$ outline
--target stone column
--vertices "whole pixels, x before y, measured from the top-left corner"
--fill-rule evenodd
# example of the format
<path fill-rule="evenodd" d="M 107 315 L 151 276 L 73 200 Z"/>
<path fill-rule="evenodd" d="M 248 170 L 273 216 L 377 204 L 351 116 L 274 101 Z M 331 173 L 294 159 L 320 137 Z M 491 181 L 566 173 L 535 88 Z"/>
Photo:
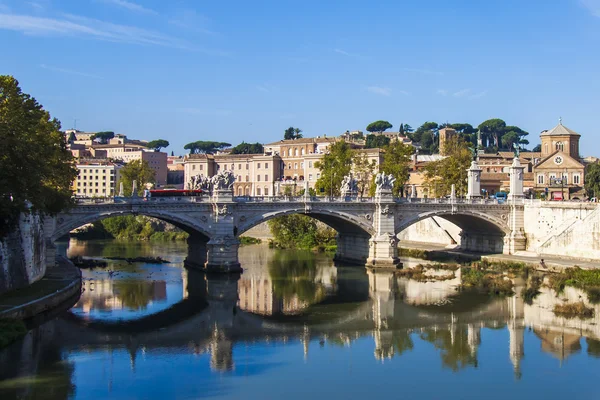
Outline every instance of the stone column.
<path fill-rule="evenodd" d="M 187 240 L 188 248 L 188 254 L 184 262 L 185 268 L 196 269 L 204 269 L 207 259 L 207 243 L 208 239 L 202 235 L 196 234 L 190 234 Z"/>
<path fill-rule="evenodd" d="M 521 165 L 519 159 L 515 157 L 511 166 L 509 169 L 510 179 L 510 187 L 508 197 L 508 201 L 514 203 L 518 202 L 524 198 L 523 183 L 524 169 L 525 167 Z"/>
<path fill-rule="evenodd" d="M 375 209 L 374 222 L 375 233 L 369 241 L 369 257 L 366 264 L 377 267 L 395 267 L 399 264 L 397 244 L 398 242 L 395 233 L 395 225 L 394 212 L 395 204 L 391 189 L 379 190 L 376 194 L 375 201 L 376 205 Z"/>
<path fill-rule="evenodd" d="M 338 233 L 336 238 L 337 248 L 334 258 L 335 263 L 358 265 L 364 266 L 367 262 L 369 255 L 369 237 L 355 234 L 342 233 Z"/>
<path fill-rule="evenodd" d="M 477 161 L 473 160 L 469 169 L 467 170 L 468 174 L 468 189 L 466 197 L 468 199 L 474 199 L 481 198 L 481 174 L 482 170 L 478 167 Z"/>
<path fill-rule="evenodd" d="M 235 204 L 233 201 L 233 194 L 232 190 L 218 190 L 213 194 L 214 224 L 214 234 L 207 243 L 207 260 L 205 267 L 205 272 L 226 273 L 241 273 L 242 269 L 238 260 L 238 250 L 240 242 L 234 231 L 234 227 L 233 208 Z"/>

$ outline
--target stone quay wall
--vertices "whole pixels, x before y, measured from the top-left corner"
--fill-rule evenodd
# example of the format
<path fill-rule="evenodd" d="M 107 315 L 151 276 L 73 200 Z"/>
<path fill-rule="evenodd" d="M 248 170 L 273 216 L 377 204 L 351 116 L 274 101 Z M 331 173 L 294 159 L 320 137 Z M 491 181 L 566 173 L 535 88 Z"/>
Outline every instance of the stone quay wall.
<path fill-rule="evenodd" d="M 0 240 L 0 294 L 4 293 L 8 291 L 25 287 L 42 278 L 46 271 L 46 246 L 42 218 L 35 214 L 22 214 L 17 225 L 13 231 Z"/>

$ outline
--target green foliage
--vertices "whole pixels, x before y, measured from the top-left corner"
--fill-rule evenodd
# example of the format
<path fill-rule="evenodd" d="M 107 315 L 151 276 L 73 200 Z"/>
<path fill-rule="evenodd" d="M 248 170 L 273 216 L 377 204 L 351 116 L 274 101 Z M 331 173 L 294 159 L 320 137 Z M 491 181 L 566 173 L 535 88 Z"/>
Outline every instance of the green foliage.
<path fill-rule="evenodd" d="M 231 144 L 225 142 L 207 141 L 196 141 L 186 144 L 183 149 L 190 150 L 190 154 L 211 154 L 217 151 L 231 146 Z"/>
<path fill-rule="evenodd" d="M 240 245 L 247 245 L 258 244 L 262 243 L 262 239 L 246 236 L 242 236 L 238 239 L 240 239 Z"/>
<path fill-rule="evenodd" d="M 99 139 L 99 140 L 101 144 L 106 144 L 108 143 L 110 139 L 114 138 L 115 134 L 113 131 L 100 131 L 102 132 L 98 132 L 91 136 L 91 140 L 94 140 Z"/>
<path fill-rule="evenodd" d="M 264 149 L 263 145 L 257 142 L 253 144 L 243 142 L 238 145 L 232 148 L 231 154 L 260 154 L 264 153 Z"/>
<path fill-rule="evenodd" d="M 16 320 L 0 319 L 0 349 L 5 347 L 17 340 L 23 337 L 27 332 L 27 330 L 24 324 L 21 320 Z"/>
<path fill-rule="evenodd" d="M 298 128 L 288 127 L 284 132 L 284 140 L 299 139 L 303 137 L 302 133 L 301 135 L 302 130 Z"/>
<path fill-rule="evenodd" d="M 474 289 L 487 293 L 495 295 L 510 295 L 514 294 L 512 281 L 509 279 L 505 279 L 504 274 L 497 272 L 488 270 L 475 266 L 470 268 L 463 268 L 461 272 L 461 288 Z"/>
<path fill-rule="evenodd" d="M 156 151 L 160 151 L 160 149 L 168 147 L 170 145 L 169 141 L 162 139 L 156 139 L 158 140 L 153 140 L 149 142 L 148 142 L 146 146 L 155 150 Z"/>
<path fill-rule="evenodd" d="M 153 287 L 152 282 L 132 280 L 123 280 L 119 279 L 114 282 L 113 287 L 115 294 L 121 301 L 123 306 L 132 310 L 145 310 L 152 299 L 153 293 Z"/>
<path fill-rule="evenodd" d="M 31 211 L 53 215 L 72 205 L 71 184 L 78 172 L 73 165 L 72 157 L 66 146 L 65 136 L 60 131 L 60 121 L 51 118 L 49 113 L 31 96 L 21 91 L 18 81 L 11 76 L 0 75 L 0 237 L 9 232 L 17 221 L 20 213 L 27 212 L 31 203 Z"/>
<path fill-rule="evenodd" d="M 471 351 L 471 346 L 469 346 L 469 336 L 466 327 L 452 327 L 448 329 L 425 328 L 421 331 L 420 338 L 425 341 L 432 343 L 436 349 L 441 350 L 441 357 L 443 366 L 454 371 L 466 368 L 469 366 L 477 367 L 477 355 Z"/>
<path fill-rule="evenodd" d="M 382 120 L 378 120 L 369 124 L 365 129 L 369 132 L 382 132 L 393 127 L 393 125 L 387 121 Z"/>
<path fill-rule="evenodd" d="M 268 221 L 268 225 L 274 238 L 277 247 L 284 248 L 289 248 L 312 249 L 317 248 L 335 243 L 335 231 L 328 227 L 320 226 L 315 219 L 304 215 L 292 214 L 274 218 Z"/>
<path fill-rule="evenodd" d="M 600 196 L 600 164 L 596 163 L 586 165 L 585 173 L 585 177 L 584 186 L 588 197 L 596 197 Z"/>
<path fill-rule="evenodd" d="M 268 263 L 269 274 L 273 283 L 273 290 L 274 294 L 285 302 L 292 300 L 296 297 L 302 302 L 309 304 L 314 304 L 322 300 L 325 296 L 324 288 L 317 281 L 317 265 L 314 257 L 311 253 L 277 251 L 274 256 Z"/>
<path fill-rule="evenodd" d="M 554 307 L 553 311 L 556 315 L 561 316 L 568 319 L 577 317 L 581 319 L 588 319 L 594 317 L 595 310 L 591 307 L 587 307 L 583 301 L 575 303 L 557 304 Z"/>
<path fill-rule="evenodd" d="M 557 274 L 550 276 L 549 285 L 556 293 L 561 293 L 567 285 L 584 290 L 588 296 L 588 300 L 593 303 L 600 303 L 600 269 L 585 270 L 577 267 L 568 268 Z"/>
<path fill-rule="evenodd" d="M 386 174 L 392 174 L 396 179 L 392 191 L 395 196 L 402 196 L 404 189 L 404 184 L 408 181 L 409 175 L 409 166 L 414 149 L 411 145 L 406 145 L 400 141 L 392 141 L 385 149 L 383 160 L 379 170 Z"/>
<path fill-rule="evenodd" d="M 135 179 L 137 183 L 138 195 L 141 195 L 147 183 L 154 183 L 156 171 L 150 167 L 149 163 L 145 160 L 133 160 L 120 169 L 120 182 L 122 182 L 124 187 L 124 194 L 127 196 L 131 196 L 133 188 L 133 182 Z"/>
<path fill-rule="evenodd" d="M 465 195 L 467 191 L 467 169 L 469 168 L 472 158 L 472 153 L 462 138 L 452 137 L 446 144 L 446 153 L 448 157 L 428 164 L 425 168 L 425 185 L 428 189 L 429 194 L 436 197 L 449 195 L 451 192 L 451 187 L 454 183 L 457 196 Z"/>
<path fill-rule="evenodd" d="M 96 222 L 92 226 L 82 230 L 73 236 L 82 239 L 113 239 L 136 240 L 167 241 L 182 240 L 187 239 L 189 235 L 185 232 L 178 230 L 166 231 L 159 225 L 147 217 L 128 215 L 107 218 L 101 221 Z"/>
<path fill-rule="evenodd" d="M 436 152 L 437 148 L 437 142 L 436 137 L 439 127 L 437 123 L 433 122 L 425 122 L 413 132 L 408 134 L 409 138 L 415 142 L 420 143 L 422 152 L 428 154 L 432 154 Z"/>
<path fill-rule="evenodd" d="M 350 173 L 354 152 L 346 142 L 342 140 L 335 143 L 329 147 L 329 152 L 323 156 L 321 160 L 316 162 L 315 165 L 320 171 L 321 175 L 315 185 L 317 193 L 322 193 L 326 195 L 339 196 L 341 184 L 344 177 Z"/>
<path fill-rule="evenodd" d="M 374 184 L 373 175 L 377 166 L 375 160 L 369 161 L 366 153 L 358 151 L 360 152 L 356 152 L 353 158 L 353 171 L 354 177 L 357 181 L 358 187 L 358 191 L 361 198 L 366 193 L 370 193 L 370 187 Z"/>
<path fill-rule="evenodd" d="M 390 138 L 383 135 L 380 135 L 370 134 L 366 136 L 365 148 L 369 149 L 370 148 L 382 148 L 386 146 L 390 143 Z"/>

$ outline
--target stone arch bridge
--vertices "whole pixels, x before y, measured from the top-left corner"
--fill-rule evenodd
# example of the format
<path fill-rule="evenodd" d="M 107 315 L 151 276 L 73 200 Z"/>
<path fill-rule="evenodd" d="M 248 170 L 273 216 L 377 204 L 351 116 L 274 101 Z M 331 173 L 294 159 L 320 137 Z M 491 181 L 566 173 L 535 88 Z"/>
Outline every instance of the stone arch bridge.
<path fill-rule="evenodd" d="M 389 267 L 397 264 L 398 233 L 421 220 L 435 216 L 443 218 L 462 228 L 461 249 L 478 252 L 511 253 L 525 249 L 526 242 L 523 230 L 523 214 L 524 206 L 521 200 L 499 205 L 496 200 L 470 199 L 398 199 L 386 194 L 366 199 L 355 198 L 283 197 L 233 197 L 231 192 L 221 193 L 208 197 L 187 197 L 153 198 L 147 201 L 137 198 L 119 198 L 98 202 L 90 200 L 82 203 L 48 221 L 45 227 L 49 244 L 68 234 L 71 230 L 108 217 L 123 215 L 145 215 L 166 221 L 189 233 L 189 253 L 185 263 L 189 266 L 216 272 L 236 272 L 241 270 L 238 258 L 239 236 L 260 223 L 278 216 L 293 214 L 304 214 L 326 223 L 338 232 L 338 248 L 335 257 L 339 262 L 380 267 Z"/>

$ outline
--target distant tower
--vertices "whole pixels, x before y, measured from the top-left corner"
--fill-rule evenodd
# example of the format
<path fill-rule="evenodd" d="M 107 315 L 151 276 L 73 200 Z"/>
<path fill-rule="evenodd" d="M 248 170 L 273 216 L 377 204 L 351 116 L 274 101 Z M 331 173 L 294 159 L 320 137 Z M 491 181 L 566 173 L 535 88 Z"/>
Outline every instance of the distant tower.
<path fill-rule="evenodd" d="M 456 136 L 456 130 L 446 127 L 439 130 L 439 151 L 440 155 L 446 155 L 446 145 L 449 140 Z"/>
<path fill-rule="evenodd" d="M 540 135 L 541 143 L 541 157 L 543 158 L 549 156 L 557 151 L 563 152 L 577 160 L 580 158 L 579 149 L 579 142 L 581 135 L 574 131 L 568 128 L 562 124 L 562 118 L 559 119 L 559 124 L 550 130 L 543 131 Z"/>

